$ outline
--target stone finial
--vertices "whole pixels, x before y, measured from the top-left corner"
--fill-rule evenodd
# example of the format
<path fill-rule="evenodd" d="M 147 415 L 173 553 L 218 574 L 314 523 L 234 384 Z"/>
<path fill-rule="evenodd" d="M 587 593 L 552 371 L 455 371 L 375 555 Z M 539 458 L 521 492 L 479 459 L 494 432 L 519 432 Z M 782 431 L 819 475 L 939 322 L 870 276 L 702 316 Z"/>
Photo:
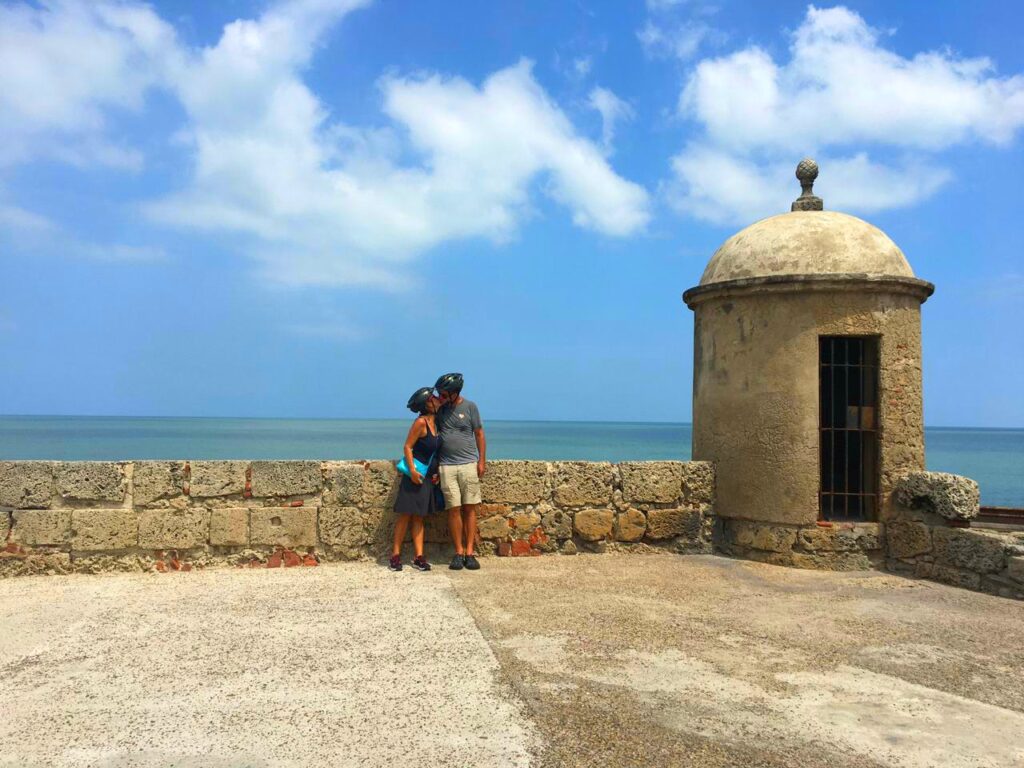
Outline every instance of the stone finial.
<path fill-rule="evenodd" d="M 800 196 L 791 204 L 791 211 L 823 211 L 823 200 L 813 194 L 813 184 L 818 175 L 818 165 L 812 158 L 804 158 L 799 163 L 796 169 L 796 177 L 800 182 L 802 191 Z"/>

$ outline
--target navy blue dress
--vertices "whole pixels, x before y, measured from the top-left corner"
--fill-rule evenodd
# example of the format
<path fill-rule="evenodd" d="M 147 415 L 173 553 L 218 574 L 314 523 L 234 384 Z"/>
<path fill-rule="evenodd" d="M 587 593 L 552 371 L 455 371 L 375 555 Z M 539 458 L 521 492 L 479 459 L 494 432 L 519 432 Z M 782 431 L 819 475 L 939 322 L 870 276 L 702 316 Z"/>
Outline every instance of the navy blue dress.
<path fill-rule="evenodd" d="M 417 485 L 407 476 L 403 474 L 396 499 L 394 510 L 397 515 L 408 514 L 422 516 L 430 515 L 436 511 L 435 491 L 437 487 L 431 482 L 430 477 L 438 472 L 439 450 L 441 439 L 437 434 L 432 434 L 428 425 L 427 434 L 417 440 L 412 447 L 413 458 L 424 464 L 430 462 L 430 467 L 421 485 Z"/>

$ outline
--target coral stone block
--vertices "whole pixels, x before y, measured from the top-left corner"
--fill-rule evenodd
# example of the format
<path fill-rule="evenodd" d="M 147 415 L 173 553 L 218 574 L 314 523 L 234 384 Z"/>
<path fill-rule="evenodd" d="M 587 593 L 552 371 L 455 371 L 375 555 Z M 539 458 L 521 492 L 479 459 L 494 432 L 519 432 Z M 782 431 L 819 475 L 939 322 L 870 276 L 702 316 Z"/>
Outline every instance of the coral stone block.
<path fill-rule="evenodd" d="M 134 510 L 116 508 L 118 509 L 80 509 L 72 510 L 72 550 L 77 551 L 102 551 L 135 548 L 137 544 L 138 532 L 138 522 Z"/>
<path fill-rule="evenodd" d="M 250 542 L 254 545 L 278 545 L 287 547 L 306 546 L 314 546 L 316 542 L 317 507 L 250 507 Z"/>

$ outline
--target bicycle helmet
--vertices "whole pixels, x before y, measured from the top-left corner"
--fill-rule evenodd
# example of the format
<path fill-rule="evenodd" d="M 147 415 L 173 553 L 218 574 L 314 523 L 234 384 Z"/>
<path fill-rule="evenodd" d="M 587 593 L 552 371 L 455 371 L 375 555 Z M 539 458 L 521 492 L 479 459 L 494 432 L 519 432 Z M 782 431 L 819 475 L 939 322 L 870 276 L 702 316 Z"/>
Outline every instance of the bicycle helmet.
<path fill-rule="evenodd" d="M 410 410 L 416 413 L 422 414 L 426 413 L 426 406 L 429 399 L 433 393 L 433 388 L 427 387 L 423 387 L 415 391 L 408 401 L 407 406 Z"/>
<path fill-rule="evenodd" d="M 464 382 L 462 373 L 447 373 L 438 378 L 434 388 L 439 392 L 451 392 L 458 393 L 462 390 Z"/>

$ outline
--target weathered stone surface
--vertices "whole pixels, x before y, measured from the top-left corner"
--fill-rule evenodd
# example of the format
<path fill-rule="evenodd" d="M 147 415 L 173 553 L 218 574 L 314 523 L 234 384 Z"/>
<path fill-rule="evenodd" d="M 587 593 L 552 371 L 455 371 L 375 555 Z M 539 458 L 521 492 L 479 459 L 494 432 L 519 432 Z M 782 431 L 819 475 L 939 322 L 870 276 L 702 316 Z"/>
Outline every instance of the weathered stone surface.
<path fill-rule="evenodd" d="M 568 506 L 604 505 L 609 503 L 612 497 L 613 470 L 611 464 L 606 462 L 566 462 L 555 462 L 555 482 L 554 499 L 559 505 Z"/>
<path fill-rule="evenodd" d="M 211 511 L 210 518 L 209 543 L 214 546 L 246 546 L 249 542 L 249 510 L 245 507 L 238 508 L 218 508 Z"/>
<path fill-rule="evenodd" d="M 133 509 L 80 509 L 72 510 L 72 550 L 77 551 L 101 551 L 133 548 L 137 546 L 138 527 L 136 514 Z"/>
<path fill-rule="evenodd" d="M 936 563 L 953 566 L 978 573 L 994 573 L 1002 570 L 1006 563 L 1005 540 L 997 534 L 961 528 L 948 528 L 936 527 L 932 533 Z"/>
<path fill-rule="evenodd" d="M 442 544 L 450 544 L 451 540 L 450 532 L 448 526 L 447 514 L 435 514 L 433 515 L 428 515 L 424 522 L 424 538 L 427 543 Z"/>
<path fill-rule="evenodd" d="M 478 520 L 478 535 L 483 539 L 498 539 L 503 540 L 507 538 L 511 532 L 509 521 L 503 517 L 495 515 L 482 519 Z"/>
<path fill-rule="evenodd" d="M 0 551 L 0 577 L 7 577 L 27 575 L 56 574 L 66 574 L 72 572 L 72 566 L 69 553 L 51 551 L 43 553 L 34 552 L 26 556 L 14 556 Z"/>
<path fill-rule="evenodd" d="M 393 507 L 402 475 L 396 470 L 393 462 L 387 461 L 372 461 L 367 463 L 364 478 L 364 504 L 369 507 L 389 509 Z"/>
<path fill-rule="evenodd" d="M 50 462 L 30 461 L 1 461 L 0 466 L 0 507 L 25 508 L 49 508 L 55 490 L 54 471 L 53 466 Z"/>
<path fill-rule="evenodd" d="M 182 495 L 184 480 L 184 462 L 137 461 L 133 463 L 132 482 L 132 502 L 134 506 L 144 506 L 156 501 Z"/>
<path fill-rule="evenodd" d="M 878 523 L 860 523 L 851 527 L 839 525 L 801 529 L 798 533 L 797 543 L 803 549 L 814 552 L 845 552 L 877 550 L 881 548 L 881 537 Z"/>
<path fill-rule="evenodd" d="M 317 493 L 321 490 L 322 482 L 320 462 L 316 461 L 253 461 L 251 467 L 251 491 L 253 497 L 279 497 L 305 495 Z"/>
<path fill-rule="evenodd" d="M 697 504 L 713 504 L 715 492 L 715 475 L 713 463 L 700 461 L 683 462 L 682 469 L 683 473 L 682 480 L 683 499 L 687 502 Z"/>
<path fill-rule="evenodd" d="M 71 534 L 71 510 L 16 510 L 12 512 L 13 525 L 10 532 L 10 541 L 29 546 L 64 546 L 70 542 Z M 0 527 L 1 532 L 6 526 L 6 519 Z"/>
<path fill-rule="evenodd" d="M 1020 583 L 1024 584 L 1024 556 L 1016 556 L 1008 558 L 1007 567 L 1007 576 L 1012 579 Z"/>
<path fill-rule="evenodd" d="M 820 551 L 811 553 L 792 552 L 786 555 L 790 560 L 785 564 L 795 567 L 814 570 L 851 571 L 868 570 L 872 564 L 865 551 Z"/>
<path fill-rule="evenodd" d="M 981 584 L 981 575 L 971 570 L 965 570 L 936 563 L 928 575 L 929 578 L 948 584 L 969 589 L 979 589 Z"/>
<path fill-rule="evenodd" d="M 314 546 L 316 542 L 317 514 L 317 507 L 250 507 L 250 543 L 254 545 L 279 545 L 288 547 L 307 546 Z"/>
<path fill-rule="evenodd" d="M 751 548 L 770 552 L 787 553 L 791 551 L 796 540 L 796 529 L 779 526 L 752 523 L 748 521 L 726 520 L 726 534 L 729 542 L 741 548 Z"/>
<path fill-rule="evenodd" d="M 566 539 L 572 537 L 572 514 L 559 510 L 551 510 L 542 515 L 542 524 L 546 532 L 550 537 L 558 539 Z"/>
<path fill-rule="evenodd" d="M 650 462 L 624 462 L 619 465 L 622 484 L 623 498 L 629 502 L 657 502 L 662 503 L 676 501 L 682 494 L 683 465 L 681 462 L 663 461 L 652 461 Z"/>
<path fill-rule="evenodd" d="M 977 516 L 979 510 L 980 492 L 977 482 L 969 478 L 948 473 L 923 471 L 910 473 L 901 477 L 896 483 L 894 491 L 894 499 L 901 505 L 909 509 L 918 509 L 937 514 L 949 520 L 970 520 Z"/>
<path fill-rule="evenodd" d="M 245 473 L 250 464 L 246 461 L 196 461 L 190 463 L 190 496 L 194 498 L 207 498 L 237 495 L 242 495 L 245 487 Z"/>
<path fill-rule="evenodd" d="M 326 474 L 327 480 L 325 501 L 332 506 L 342 506 L 357 505 L 362 502 L 364 483 L 364 476 L 366 469 L 361 462 L 347 462 L 329 466 Z"/>
<path fill-rule="evenodd" d="M 502 461 L 488 461 L 482 489 L 484 501 L 527 504 L 542 502 L 548 496 L 548 487 L 547 466 L 545 462 L 533 461 Z"/>
<path fill-rule="evenodd" d="M 690 538 L 697 538 L 700 532 L 701 522 L 701 515 L 699 509 L 685 508 L 673 508 L 669 509 L 652 509 L 647 512 L 647 526 L 646 537 L 653 540 L 661 540 L 684 536 Z"/>
<path fill-rule="evenodd" d="M 522 536 L 528 536 L 536 528 L 541 525 L 542 519 L 540 515 L 534 512 L 521 512 L 512 516 L 510 523 L 517 537 Z"/>
<path fill-rule="evenodd" d="M 342 550 L 350 557 L 356 557 L 370 541 L 370 536 L 364 516 L 359 508 L 350 506 L 341 507 L 333 506 L 325 506 L 319 511 L 318 528 L 321 542 L 326 546 Z"/>
<path fill-rule="evenodd" d="M 899 520 L 888 523 L 885 528 L 885 537 L 887 550 L 890 557 L 897 558 L 908 558 L 928 553 L 932 548 L 931 531 L 929 526 L 920 522 Z"/>
<path fill-rule="evenodd" d="M 575 555 L 578 551 L 575 542 L 571 539 L 564 541 L 561 547 L 561 553 L 567 555 Z"/>
<path fill-rule="evenodd" d="M 476 511 L 478 519 L 481 519 L 492 516 L 511 516 L 513 509 L 513 505 L 489 503 L 482 503 L 477 506 Z"/>
<path fill-rule="evenodd" d="M 122 466 L 115 462 L 82 461 L 84 462 L 58 462 L 55 466 L 55 470 L 58 492 L 64 499 L 82 501 L 107 501 L 120 502 L 125 499 L 126 485 Z"/>
<path fill-rule="evenodd" d="M 141 510 L 138 514 L 138 533 L 139 547 L 147 549 L 184 549 L 205 546 L 209 534 L 210 518 L 208 510 L 200 508 L 162 509 Z"/>
<path fill-rule="evenodd" d="M 647 519 L 641 510 L 630 508 L 622 512 L 618 513 L 615 518 L 614 531 L 614 537 L 617 541 L 632 542 L 641 540 L 645 533 L 647 525 Z"/>
<path fill-rule="evenodd" d="M 606 538 L 611 535 L 614 521 L 614 514 L 611 510 L 601 509 L 587 509 L 577 512 L 574 516 L 574 528 L 580 537 L 588 541 L 596 541 Z"/>

